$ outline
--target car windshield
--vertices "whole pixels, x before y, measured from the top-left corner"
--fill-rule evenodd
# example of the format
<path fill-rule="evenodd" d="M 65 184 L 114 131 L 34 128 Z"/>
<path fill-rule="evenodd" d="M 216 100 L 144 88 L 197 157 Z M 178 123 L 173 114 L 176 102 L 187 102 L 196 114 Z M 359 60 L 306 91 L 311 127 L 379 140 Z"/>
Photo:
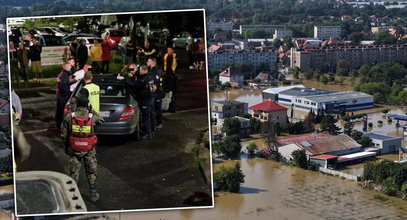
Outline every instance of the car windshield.
<path fill-rule="evenodd" d="M 59 205 L 56 199 L 55 191 L 52 187 L 47 181 L 41 180 L 29 180 L 25 181 L 16 181 L 17 195 L 16 194 L 18 209 L 18 213 L 22 214 L 31 213 L 35 214 L 36 213 L 51 213 L 59 211 Z"/>
<path fill-rule="evenodd" d="M 99 84 L 98 84 L 100 88 L 100 97 L 113 98 L 125 98 L 126 96 L 126 90 L 124 85 L 123 84 L 111 83 L 101 83 Z"/>
<path fill-rule="evenodd" d="M 46 46 L 58 46 L 65 45 L 65 43 L 63 39 L 55 36 L 49 35 L 51 36 L 43 35 L 43 37 L 46 42 Z"/>

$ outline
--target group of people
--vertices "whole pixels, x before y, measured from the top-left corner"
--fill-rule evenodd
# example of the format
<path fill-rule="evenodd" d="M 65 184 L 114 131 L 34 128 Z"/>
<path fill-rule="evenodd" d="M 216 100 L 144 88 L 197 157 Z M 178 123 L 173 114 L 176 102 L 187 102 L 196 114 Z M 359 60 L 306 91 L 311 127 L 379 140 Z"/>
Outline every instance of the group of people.
<path fill-rule="evenodd" d="M 27 86 L 29 80 L 28 69 L 28 65 L 31 60 L 31 70 L 34 74 L 36 79 L 40 78 L 42 73 L 41 56 L 42 50 L 42 46 L 38 44 L 38 39 L 34 37 L 31 41 L 32 45 L 27 48 L 22 42 L 19 43 L 17 48 L 15 48 L 14 42 L 10 41 L 9 49 L 10 51 L 10 56 L 11 62 L 18 61 L 18 70 L 12 71 L 11 77 L 12 75 L 12 80 L 16 80 L 19 85 L 19 76 L 23 76 L 24 81 Z"/>
<path fill-rule="evenodd" d="M 166 97 L 171 100 L 170 104 L 166 110 L 173 112 L 175 111 L 176 78 L 175 73 L 177 66 L 176 55 L 174 52 L 173 48 L 169 47 L 166 54 L 164 56 L 163 71 L 157 67 L 157 58 L 151 56 L 147 58 L 146 65 L 127 64 L 122 71 L 127 73 L 125 80 L 132 90 L 139 105 L 141 111 L 143 134 L 142 139 L 151 138 L 155 131 L 157 129 L 162 127 L 163 119 L 163 99 Z"/>
<path fill-rule="evenodd" d="M 75 58 L 69 58 L 62 66 L 62 70 L 57 79 L 57 107 L 55 117 L 57 127 L 61 129 L 61 135 L 64 140 L 64 144 L 66 152 L 69 156 L 69 175 L 76 181 L 78 181 L 82 160 L 84 161 L 86 171 L 91 194 L 91 201 L 96 202 L 100 197 L 97 191 L 96 178 L 97 180 L 97 169 L 96 150 L 97 138 L 94 131 L 96 125 L 105 121 L 99 114 L 99 86 L 92 83 L 93 74 L 89 71 L 91 66 L 85 64 L 76 68 Z M 163 59 L 163 70 L 159 69 L 157 65 L 157 59 L 154 57 L 149 57 L 145 65 L 127 64 L 122 70 L 125 76 L 124 79 L 131 89 L 134 97 L 138 102 L 141 113 L 142 134 L 141 139 L 151 139 L 155 131 L 163 126 L 162 102 L 164 97 L 171 98 L 172 109 L 168 109 L 174 111 L 174 106 L 176 86 L 176 80 L 175 73 L 177 66 L 176 54 L 174 52 L 173 48 L 169 47 Z M 66 104 L 70 98 L 77 103 L 77 108 L 64 117 L 64 109 Z M 71 98 L 72 93 L 81 80 L 85 85 L 81 90 L 78 97 Z"/>
<path fill-rule="evenodd" d="M 111 52 L 112 46 L 107 36 L 102 40 L 104 41 L 100 43 L 98 39 L 94 39 L 94 44 L 90 47 L 89 52 L 86 43 L 86 39 L 80 39 L 79 46 L 76 38 L 73 39 L 69 47 L 71 55 L 77 63 L 79 69 L 82 69 L 88 61 L 89 57 L 92 63 L 92 68 L 93 66 L 92 73 L 94 74 L 105 73 L 109 73 L 109 67 L 111 56 Z"/>

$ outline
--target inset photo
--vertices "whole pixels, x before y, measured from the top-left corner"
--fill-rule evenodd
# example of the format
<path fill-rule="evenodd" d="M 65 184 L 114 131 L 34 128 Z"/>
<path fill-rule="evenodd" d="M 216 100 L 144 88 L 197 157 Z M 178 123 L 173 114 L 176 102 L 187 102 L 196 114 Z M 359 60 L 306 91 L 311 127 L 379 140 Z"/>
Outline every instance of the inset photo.
<path fill-rule="evenodd" d="M 100 14 L 13 18 L 7 18 L 7 36 L 9 47 L 10 96 L 13 115 L 11 113 L 13 142 L 15 199 L 17 216 L 98 213 L 129 211 L 214 208 L 210 143 L 205 24 L 205 11 L 201 9 L 187 10 Z"/>

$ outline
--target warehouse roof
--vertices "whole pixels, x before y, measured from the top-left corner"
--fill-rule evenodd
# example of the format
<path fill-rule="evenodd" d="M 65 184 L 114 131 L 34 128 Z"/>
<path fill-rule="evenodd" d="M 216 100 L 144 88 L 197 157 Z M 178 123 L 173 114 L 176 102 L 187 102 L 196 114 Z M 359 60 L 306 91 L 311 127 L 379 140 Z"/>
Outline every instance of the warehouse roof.
<path fill-rule="evenodd" d="M 331 136 L 325 137 L 312 140 L 304 141 L 297 143 L 300 147 L 307 151 L 312 155 L 323 154 L 333 152 L 360 147 L 361 145 L 359 144 L 346 134 L 339 134 L 341 135 Z"/>
<path fill-rule="evenodd" d="M 373 98 L 373 96 L 362 92 L 351 91 L 349 92 L 338 92 L 329 94 L 317 95 L 309 96 L 305 98 L 308 99 L 308 100 L 319 103 L 324 102 L 333 102 L 343 100 L 355 99 L 364 98 Z"/>
<path fill-rule="evenodd" d="M 227 100 L 212 100 L 212 102 L 224 105 L 236 105 L 241 104 L 245 104 L 247 103 L 237 101 L 235 100 L 225 99 Z"/>
<path fill-rule="evenodd" d="M 302 88 L 292 88 L 284 91 L 282 91 L 278 94 L 284 95 L 295 96 L 311 96 L 315 95 L 326 94 L 335 93 L 334 91 L 320 90 L 316 89 Z"/>
<path fill-rule="evenodd" d="M 262 91 L 265 93 L 277 94 L 283 91 L 294 88 L 306 88 L 302 85 L 296 85 L 294 86 L 284 86 L 272 88 L 268 88 L 268 89 Z"/>
<path fill-rule="evenodd" d="M 372 139 L 383 140 L 381 141 L 396 139 L 401 139 L 403 138 L 399 137 L 388 136 L 376 133 L 367 133 L 363 135 L 366 136 L 367 136 Z"/>

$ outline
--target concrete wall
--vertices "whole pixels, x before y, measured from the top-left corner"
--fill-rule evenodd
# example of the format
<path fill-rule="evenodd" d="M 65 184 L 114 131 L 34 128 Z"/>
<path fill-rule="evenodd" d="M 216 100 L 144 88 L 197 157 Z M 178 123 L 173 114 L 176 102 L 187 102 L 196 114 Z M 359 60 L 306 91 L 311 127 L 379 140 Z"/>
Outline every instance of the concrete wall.
<path fill-rule="evenodd" d="M 359 177 L 357 176 L 352 175 L 337 171 L 320 167 L 319 170 L 320 172 L 328 174 L 335 176 L 337 176 L 345 178 L 350 180 L 359 181 Z"/>

